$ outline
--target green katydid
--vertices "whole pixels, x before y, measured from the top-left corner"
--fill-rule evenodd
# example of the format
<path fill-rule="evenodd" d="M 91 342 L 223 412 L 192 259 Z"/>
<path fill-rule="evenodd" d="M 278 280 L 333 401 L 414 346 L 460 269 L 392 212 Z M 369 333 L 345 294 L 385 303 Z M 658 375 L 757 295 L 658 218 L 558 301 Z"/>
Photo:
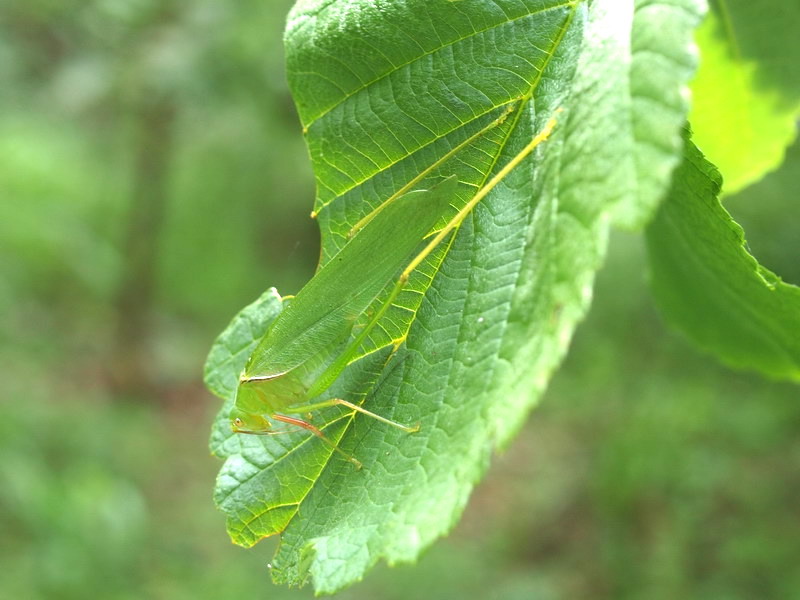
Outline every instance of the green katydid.
<path fill-rule="evenodd" d="M 380 416 L 344 399 L 336 398 L 315 401 L 339 376 L 356 355 L 362 343 L 399 295 L 410 275 L 496 185 L 550 135 L 555 124 L 554 116 L 537 135 L 465 204 L 463 208 L 418 251 L 419 247 L 449 207 L 458 182 L 453 175 L 428 190 L 416 190 L 392 196 L 355 227 L 349 240 L 294 297 L 271 325 L 250 357 L 241 375 L 231 419 L 234 432 L 266 435 L 280 432 L 271 429 L 274 421 L 301 427 L 313 433 L 359 468 L 362 463 L 343 451 L 310 422 L 289 415 L 301 415 L 338 404 L 408 432 L 418 431 L 419 425 L 407 426 Z M 395 277 L 397 281 L 388 296 L 361 331 L 351 340 L 354 324 Z"/>

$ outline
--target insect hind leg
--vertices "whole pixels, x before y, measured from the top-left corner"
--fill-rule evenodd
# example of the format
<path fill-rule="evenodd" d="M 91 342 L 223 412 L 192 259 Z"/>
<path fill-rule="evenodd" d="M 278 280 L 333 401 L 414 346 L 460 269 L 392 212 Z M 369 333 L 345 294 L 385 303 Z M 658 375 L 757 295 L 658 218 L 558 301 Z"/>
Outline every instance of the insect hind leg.
<path fill-rule="evenodd" d="M 316 403 L 290 408 L 289 412 L 300 414 L 314 411 L 333 406 L 344 406 L 356 412 L 360 413 L 409 433 L 414 433 L 420 430 L 420 424 L 418 423 L 412 426 L 405 425 L 389 419 L 368 410 L 360 406 L 340 398 L 333 398 Z"/>
<path fill-rule="evenodd" d="M 271 416 L 275 420 L 299 427 L 311 432 L 318 437 L 330 447 L 346 458 L 350 462 L 358 469 L 362 468 L 362 463 L 352 456 L 343 451 L 318 428 L 310 423 L 301 419 L 279 414 L 275 414 Z"/>

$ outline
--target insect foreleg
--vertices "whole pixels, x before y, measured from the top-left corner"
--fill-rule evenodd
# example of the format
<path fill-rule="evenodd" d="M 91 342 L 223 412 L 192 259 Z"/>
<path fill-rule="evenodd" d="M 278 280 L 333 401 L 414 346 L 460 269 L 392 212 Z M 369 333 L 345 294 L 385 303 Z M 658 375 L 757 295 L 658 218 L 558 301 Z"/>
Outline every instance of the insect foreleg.
<path fill-rule="evenodd" d="M 232 429 L 233 432 L 239 434 L 258 435 L 262 435 L 266 436 L 271 435 L 278 435 L 283 434 L 296 433 L 296 431 L 290 430 L 279 430 L 259 431 L 243 429 L 233 426 Z"/>

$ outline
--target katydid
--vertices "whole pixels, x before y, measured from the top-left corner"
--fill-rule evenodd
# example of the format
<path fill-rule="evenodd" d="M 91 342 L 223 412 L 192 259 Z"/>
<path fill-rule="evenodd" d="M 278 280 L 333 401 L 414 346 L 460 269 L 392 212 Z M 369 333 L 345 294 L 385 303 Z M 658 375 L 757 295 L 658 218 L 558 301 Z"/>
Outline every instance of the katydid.
<path fill-rule="evenodd" d="M 428 190 L 417 190 L 394 196 L 371 213 L 337 254 L 331 258 L 288 304 L 271 325 L 250 357 L 241 375 L 234 407 L 230 413 L 234 432 L 266 435 L 280 433 L 272 429 L 273 421 L 301 427 L 313 433 L 359 468 L 362 463 L 343 451 L 318 428 L 306 421 L 289 415 L 301 415 L 332 406 L 340 405 L 408 432 L 418 431 L 419 425 L 407 426 L 380 416 L 344 399 L 336 398 L 315 401 L 339 376 L 356 355 L 361 345 L 404 288 L 410 275 L 496 185 L 550 135 L 555 124 L 554 116 L 530 143 L 493 176 L 446 225 L 433 235 L 422 250 L 417 250 L 448 208 L 455 195 L 457 181 L 454 175 Z M 361 331 L 351 340 L 354 324 L 395 277 L 397 281 L 388 296 Z"/>

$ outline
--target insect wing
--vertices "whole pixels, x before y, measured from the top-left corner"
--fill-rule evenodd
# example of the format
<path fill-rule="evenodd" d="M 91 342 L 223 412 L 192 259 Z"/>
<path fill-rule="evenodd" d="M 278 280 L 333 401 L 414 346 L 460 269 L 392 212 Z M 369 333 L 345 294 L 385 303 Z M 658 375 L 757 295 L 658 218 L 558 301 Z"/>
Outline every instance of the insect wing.
<path fill-rule="evenodd" d="M 386 207 L 348 242 L 298 293 L 286 309 L 278 316 L 253 353 L 245 369 L 245 377 L 276 376 L 290 371 L 327 348 L 334 348 L 349 335 L 355 321 L 413 257 L 421 242 L 448 209 L 456 191 L 458 179 L 451 177 L 430 189 L 409 192 Z"/>

